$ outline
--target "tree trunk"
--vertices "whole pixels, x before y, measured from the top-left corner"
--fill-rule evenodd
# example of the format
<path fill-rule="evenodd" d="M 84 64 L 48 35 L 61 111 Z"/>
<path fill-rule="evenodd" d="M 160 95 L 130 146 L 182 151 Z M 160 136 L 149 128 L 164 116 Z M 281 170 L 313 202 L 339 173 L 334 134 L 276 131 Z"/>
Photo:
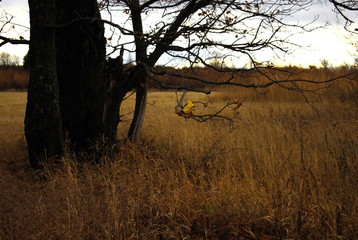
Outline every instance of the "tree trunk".
<path fill-rule="evenodd" d="M 136 101 L 135 110 L 129 131 L 128 136 L 131 142 L 138 143 L 139 139 L 144 120 L 145 113 L 146 109 L 147 95 L 147 77 L 144 70 L 139 68 L 135 77 L 136 81 L 138 81 L 136 92 Z M 132 13 L 132 18 L 133 30 L 137 33 L 141 33 L 134 36 L 134 40 L 136 48 L 136 61 L 138 65 L 142 63 L 147 64 L 147 44 L 144 37 L 140 34 L 143 34 L 143 22 L 141 17 L 140 0 L 134 0 L 129 3 Z"/>
<path fill-rule="evenodd" d="M 104 37 L 104 27 L 102 22 L 92 20 L 95 18 L 101 18 L 96 0 L 56 0 L 57 6 L 57 24 L 65 24 L 65 27 L 56 28 L 57 68 L 60 93 L 60 105 L 63 123 L 63 129 L 76 150 L 87 151 L 89 147 L 101 137 L 104 132 L 103 119 L 106 87 L 108 89 L 108 79 L 106 67 L 106 58 L 105 47 L 106 41 Z"/>
<path fill-rule="evenodd" d="M 103 116 L 103 120 L 105 131 L 105 135 L 107 143 L 110 146 L 116 145 L 118 141 L 117 136 L 117 128 L 120 121 L 120 106 L 127 92 L 132 89 L 128 89 L 127 82 L 127 75 L 124 71 L 123 58 L 124 49 L 122 46 L 121 52 L 119 57 L 115 59 L 109 58 L 108 63 L 108 70 L 110 85 L 105 95 L 105 104 Z"/>
<path fill-rule="evenodd" d="M 139 86 L 137 87 L 136 92 L 136 101 L 135 110 L 129 131 L 128 136 L 131 142 L 137 143 L 139 140 L 144 120 L 146 108 L 147 98 L 147 87 L 148 89 L 146 78 L 143 83 Z"/>
<path fill-rule="evenodd" d="M 105 129 L 104 135 L 106 139 L 106 145 L 112 147 L 118 143 L 117 132 L 117 128 L 120 121 L 120 107 L 123 100 L 127 92 L 120 88 L 120 85 L 118 81 L 113 81 L 110 88 L 106 94 L 106 99 L 103 117 L 103 121 Z"/>
<path fill-rule="evenodd" d="M 104 113 L 103 119 L 105 127 L 105 135 L 109 144 L 115 144 L 117 141 L 117 127 L 121 117 L 119 116 L 121 104 L 126 94 L 133 89 L 137 88 L 136 108 L 133 121 L 132 121 L 128 136 L 132 142 L 138 142 L 141 128 L 144 118 L 146 99 L 146 95 L 147 89 L 146 84 L 142 85 L 145 86 L 138 94 L 138 88 L 140 81 L 144 82 L 143 79 L 145 76 L 143 69 L 140 67 L 134 67 L 126 71 L 124 68 L 121 56 L 122 56 L 122 52 L 120 57 L 116 59 L 108 59 L 108 69 L 111 82 L 110 86 L 106 94 L 105 112 Z M 144 103 L 144 108 L 142 107 Z"/>
<path fill-rule="evenodd" d="M 57 156 L 62 156 L 64 147 L 61 118 L 59 103 L 59 99 L 58 84 L 56 72 L 55 35 L 54 29 L 44 25 L 53 25 L 55 21 L 55 0 L 29 0 L 30 16 L 30 23 L 31 27 L 30 32 L 30 60 L 31 64 L 30 73 L 30 78 L 28 90 L 28 98 L 25 119 L 25 133 L 28 146 L 29 158 L 31 165 L 35 168 L 39 167 L 39 162 Z"/>

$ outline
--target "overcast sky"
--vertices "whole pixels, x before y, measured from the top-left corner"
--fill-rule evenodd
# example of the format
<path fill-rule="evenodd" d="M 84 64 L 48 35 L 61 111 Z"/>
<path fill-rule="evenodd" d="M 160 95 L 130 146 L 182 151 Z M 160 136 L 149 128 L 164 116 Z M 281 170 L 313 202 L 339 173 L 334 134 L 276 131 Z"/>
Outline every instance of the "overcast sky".
<path fill-rule="evenodd" d="M 352 43 L 358 41 L 358 36 L 350 35 L 337 21 L 337 17 L 333 11 L 332 6 L 323 4 L 317 4 L 308 11 L 303 11 L 294 17 L 293 21 L 308 22 L 316 16 L 320 16 L 316 24 L 322 24 L 328 22 L 332 23 L 329 27 L 311 32 L 297 35 L 291 40 L 300 45 L 306 46 L 303 48 L 296 48 L 292 55 L 282 56 L 278 59 L 274 59 L 270 56 L 263 55 L 262 58 L 269 58 L 276 63 L 282 65 L 287 65 L 289 64 L 305 66 L 312 65 L 319 65 L 321 60 L 326 59 L 331 65 L 339 65 L 343 63 L 353 64 L 354 60 L 354 55 L 356 51 Z M 0 12 L 2 20 L 5 12 L 14 16 L 13 21 L 18 24 L 5 36 L 17 37 L 22 36 L 28 39 L 29 35 L 28 29 L 21 26 L 29 26 L 29 17 L 27 0 L 2 0 L 0 3 Z M 23 45 L 15 45 L 7 44 L 0 48 L 0 52 L 6 52 L 17 55 L 22 58 L 27 53 L 28 47 Z M 351 18 L 358 21 L 357 12 Z M 261 60 L 269 60 L 267 59 L 258 59 Z"/>

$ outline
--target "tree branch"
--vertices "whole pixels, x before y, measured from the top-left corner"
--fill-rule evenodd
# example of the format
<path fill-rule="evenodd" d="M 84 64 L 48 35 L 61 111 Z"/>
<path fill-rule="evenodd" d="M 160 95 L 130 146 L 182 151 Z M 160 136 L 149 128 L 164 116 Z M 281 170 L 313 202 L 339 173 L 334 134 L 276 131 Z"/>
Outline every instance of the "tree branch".
<path fill-rule="evenodd" d="M 21 39 L 17 39 L 9 38 L 2 36 L 0 36 L 0 40 L 2 40 L 1 44 L 0 42 L 0 47 L 8 43 L 13 44 L 25 44 L 29 45 L 30 43 L 30 41 L 29 40 Z"/>
<path fill-rule="evenodd" d="M 162 89 L 167 89 L 184 90 L 194 92 L 204 93 L 206 94 L 210 94 L 211 92 L 212 91 L 208 91 L 193 89 L 182 86 L 178 86 L 168 85 L 166 84 L 162 81 L 155 77 L 151 74 L 151 71 L 148 66 L 144 63 L 139 63 L 139 66 L 143 67 L 145 71 L 148 78 L 158 83 Z"/>

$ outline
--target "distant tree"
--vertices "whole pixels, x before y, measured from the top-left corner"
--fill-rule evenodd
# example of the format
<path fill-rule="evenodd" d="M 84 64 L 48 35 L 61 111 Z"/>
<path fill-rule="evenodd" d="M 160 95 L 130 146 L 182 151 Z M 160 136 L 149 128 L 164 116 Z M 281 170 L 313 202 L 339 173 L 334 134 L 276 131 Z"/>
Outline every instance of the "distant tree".
<path fill-rule="evenodd" d="M 322 66 L 324 69 L 328 69 L 329 63 L 327 59 L 324 59 L 320 60 L 320 62 Z"/>
<path fill-rule="evenodd" d="M 20 58 L 18 56 L 10 54 L 6 52 L 1 52 L 0 55 L 0 66 L 16 66 L 20 65 Z"/>

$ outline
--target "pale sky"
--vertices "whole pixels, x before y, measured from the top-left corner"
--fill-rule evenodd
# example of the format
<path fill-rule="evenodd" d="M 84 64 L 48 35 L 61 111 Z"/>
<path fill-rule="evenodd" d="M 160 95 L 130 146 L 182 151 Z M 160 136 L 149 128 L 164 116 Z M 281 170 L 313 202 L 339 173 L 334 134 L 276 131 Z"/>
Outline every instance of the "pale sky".
<path fill-rule="evenodd" d="M 299 19 L 301 23 L 306 21 L 310 21 L 315 15 L 320 15 L 317 24 L 323 24 L 327 22 L 332 24 L 324 29 L 319 29 L 314 31 L 295 35 L 290 41 L 305 47 L 298 47 L 293 49 L 293 54 L 282 56 L 279 59 L 268 54 L 263 53 L 257 60 L 270 60 L 276 64 L 285 65 L 289 64 L 306 67 L 310 65 L 315 65 L 319 66 L 321 61 L 326 59 L 333 67 L 345 63 L 350 64 L 354 64 L 354 57 L 358 55 L 355 48 L 352 44 L 358 41 L 358 34 L 353 35 L 344 30 L 342 25 L 340 25 L 335 14 L 332 9 L 332 6 L 328 6 L 317 4 L 308 11 L 301 12 L 293 21 Z M 0 3 L 0 14 L 2 21 L 5 12 L 14 16 L 12 22 L 19 24 L 9 30 L 6 36 L 17 37 L 22 36 L 29 39 L 29 29 L 21 26 L 29 26 L 29 17 L 27 0 L 2 0 Z M 27 53 L 28 47 L 25 45 L 16 45 L 6 44 L 0 48 L 0 52 L 7 52 L 11 54 L 18 55 L 21 59 Z M 358 21 L 358 14 L 354 13 L 351 18 Z"/>

